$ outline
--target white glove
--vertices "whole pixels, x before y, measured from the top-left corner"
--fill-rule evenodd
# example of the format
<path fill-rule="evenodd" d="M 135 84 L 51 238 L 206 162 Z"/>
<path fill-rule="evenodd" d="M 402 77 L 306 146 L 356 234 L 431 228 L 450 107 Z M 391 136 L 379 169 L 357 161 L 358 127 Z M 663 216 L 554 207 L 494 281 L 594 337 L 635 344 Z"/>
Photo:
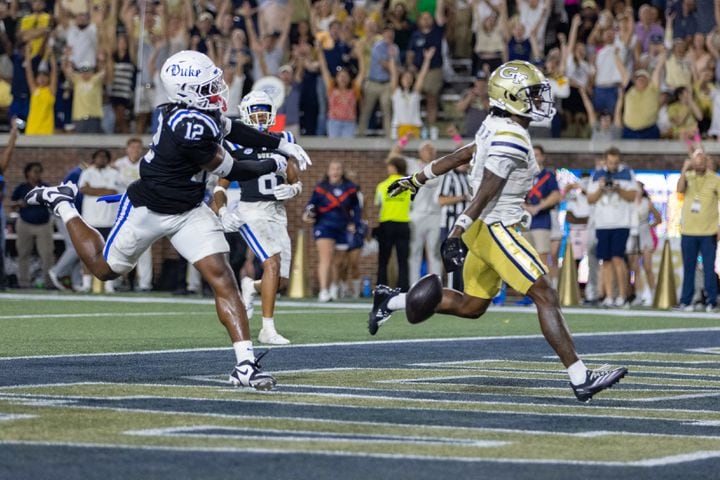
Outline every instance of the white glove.
<path fill-rule="evenodd" d="M 297 182 L 293 184 L 281 184 L 276 186 L 273 190 L 274 195 L 277 200 L 287 200 L 292 198 L 296 196 L 302 192 L 302 182 Z"/>
<path fill-rule="evenodd" d="M 270 158 L 274 160 L 276 164 L 276 171 L 275 171 L 278 175 L 285 176 L 287 170 L 288 162 L 287 158 L 283 155 L 275 153 L 270 155 Z"/>
<path fill-rule="evenodd" d="M 283 138 L 280 142 L 278 150 L 288 155 L 289 156 L 293 157 L 297 160 L 299 169 L 302 171 L 306 170 L 308 166 L 312 165 L 310 158 L 304 149 L 300 146 L 294 143 L 290 143 Z"/>
<path fill-rule="evenodd" d="M 238 232 L 241 226 L 245 223 L 236 213 L 229 211 L 227 207 L 221 207 L 218 212 L 223 228 L 225 232 Z"/>
<path fill-rule="evenodd" d="M 223 128 L 224 135 L 228 135 L 231 132 L 232 128 L 232 120 L 228 117 L 221 115 L 221 119 Z"/>

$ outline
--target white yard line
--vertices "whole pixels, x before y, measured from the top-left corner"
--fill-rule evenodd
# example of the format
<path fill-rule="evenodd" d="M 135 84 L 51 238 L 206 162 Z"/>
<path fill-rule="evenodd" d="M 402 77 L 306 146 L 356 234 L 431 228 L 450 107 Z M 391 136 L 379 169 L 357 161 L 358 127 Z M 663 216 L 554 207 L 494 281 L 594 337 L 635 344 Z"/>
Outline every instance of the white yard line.
<path fill-rule="evenodd" d="M 127 312 L 120 314 L 116 312 L 112 313 L 105 312 L 103 313 L 77 313 L 55 314 L 36 314 L 14 315 L 0 315 L 0 320 L 17 319 L 42 319 L 65 318 L 89 318 L 112 317 L 116 317 L 120 316 L 125 317 L 165 316 L 176 315 L 194 315 L 209 314 L 214 312 L 195 312 L 179 311 L 177 312 Z"/>
<path fill-rule="evenodd" d="M 270 346 L 258 344 L 258 348 L 305 348 L 347 346 L 383 345 L 416 344 L 442 342 L 483 341 L 496 341 L 544 338 L 539 334 L 527 335 L 495 336 L 469 337 L 419 339 L 382 340 L 370 341 L 338 342 L 297 344 L 278 346 Z M 161 350 L 114 352 L 84 353 L 71 354 L 0 357 L 0 361 L 78 357 L 113 356 L 142 355 L 199 352 L 228 351 L 232 347 L 210 347 L 206 348 L 173 349 Z M 720 327 L 699 327 L 697 328 L 682 328 L 629 331 L 616 331 L 585 333 L 574 333 L 573 337 L 618 336 L 674 334 L 679 333 L 706 332 L 720 332 Z"/>

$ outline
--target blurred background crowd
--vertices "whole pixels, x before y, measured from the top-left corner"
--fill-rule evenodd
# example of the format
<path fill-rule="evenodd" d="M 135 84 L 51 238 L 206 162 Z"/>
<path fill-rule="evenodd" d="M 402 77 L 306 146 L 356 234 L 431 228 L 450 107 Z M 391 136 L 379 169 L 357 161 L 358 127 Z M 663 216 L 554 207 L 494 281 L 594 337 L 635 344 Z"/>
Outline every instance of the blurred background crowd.
<path fill-rule="evenodd" d="M 593 0 L 347 0 L 196 0 L 190 3 L 176 0 L 12 0 L 0 2 L 0 118 L 5 125 L 14 116 L 27 122 L 25 134 L 48 135 L 56 132 L 145 134 L 152 131 L 154 106 L 167 101 L 157 76 L 163 61 L 178 50 L 193 49 L 207 54 L 224 69 L 232 106 L 257 82 L 272 79 L 283 90 L 279 127 L 297 134 L 342 137 L 375 135 L 399 138 L 405 136 L 434 139 L 439 136 L 472 135 L 488 111 L 487 76 L 504 61 L 520 58 L 537 64 L 550 79 L 559 113 L 551 123 L 533 125 L 533 136 L 605 139 L 624 138 L 676 138 L 692 140 L 720 135 L 720 95 L 716 86 L 719 71 L 720 39 L 716 28 L 720 2 L 712 0 L 597 1 Z"/>

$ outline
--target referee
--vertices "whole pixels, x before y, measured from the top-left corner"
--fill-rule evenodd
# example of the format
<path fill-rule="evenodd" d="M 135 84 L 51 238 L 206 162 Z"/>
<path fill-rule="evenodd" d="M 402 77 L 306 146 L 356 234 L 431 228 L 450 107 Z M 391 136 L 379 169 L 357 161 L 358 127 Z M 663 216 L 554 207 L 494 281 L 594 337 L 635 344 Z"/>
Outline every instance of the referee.
<path fill-rule="evenodd" d="M 437 190 L 437 201 L 441 208 L 441 221 L 440 236 L 441 242 L 445 240 L 452 229 L 458 216 L 462 214 L 472 197 L 469 184 L 468 177 L 469 164 L 464 164 L 442 176 L 442 182 L 440 186 Z M 448 286 L 460 291 L 464 289 L 462 275 L 456 275 L 452 273 L 448 273 Z"/>

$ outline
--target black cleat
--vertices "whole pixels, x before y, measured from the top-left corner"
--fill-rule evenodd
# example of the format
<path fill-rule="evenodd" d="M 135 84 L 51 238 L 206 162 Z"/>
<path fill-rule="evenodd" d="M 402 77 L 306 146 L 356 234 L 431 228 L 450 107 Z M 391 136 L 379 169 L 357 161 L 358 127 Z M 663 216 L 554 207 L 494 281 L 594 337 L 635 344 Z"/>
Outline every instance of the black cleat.
<path fill-rule="evenodd" d="M 55 213 L 58 205 L 64 201 L 74 203 L 78 190 L 77 185 L 71 182 L 67 182 L 57 186 L 47 187 L 36 187 L 26 194 L 25 199 L 28 205 L 37 205 L 44 206 Z"/>
<path fill-rule="evenodd" d="M 390 317 L 393 312 L 387 306 L 390 299 L 400 293 L 400 289 L 398 288 L 393 289 L 385 285 L 377 285 L 373 293 L 373 306 L 369 315 L 368 326 L 369 333 L 372 335 L 376 334 L 380 326 L 384 324 Z"/>
<path fill-rule="evenodd" d="M 626 367 L 618 367 L 611 370 L 607 365 L 594 370 L 588 370 L 586 374 L 586 380 L 583 384 L 577 385 L 570 384 L 577 398 L 580 402 L 587 402 L 597 393 L 605 389 L 610 388 L 626 375 L 628 371 Z"/>

